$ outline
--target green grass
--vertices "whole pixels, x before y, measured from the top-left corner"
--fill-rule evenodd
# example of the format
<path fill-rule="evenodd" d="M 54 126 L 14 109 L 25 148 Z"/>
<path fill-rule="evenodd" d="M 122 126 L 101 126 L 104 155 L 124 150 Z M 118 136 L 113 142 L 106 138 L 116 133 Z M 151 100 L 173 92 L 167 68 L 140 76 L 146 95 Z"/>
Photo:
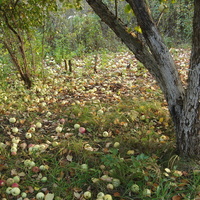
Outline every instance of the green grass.
<path fill-rule="evenodd" d="M 98 73 L 81 79 L 81 73 L 91 69 L 77 68 L 72 75 L 64 74 L 61 68 L 60 74 L 54 74 L 47 78 L 45 85 L 40 81 L 36 81 L 33 89 L 29 91 L 25 90 L 21 82 L 13 80 L 12 86 L 5 88 L 2 83 L 0 98 L 0 135 L 1 139 L 0 150 L 0 179 L 6 180 L 17 175 L 21 178 L 19 185 L 21 192 L 26 192 L 29 199 L 34 200 L 38 192 L 54 193 L 56 199 L 72 199 L 83 198 L 84 191 L 91 191 L 92 199 L 96 199 L 96 195 L 100 192 L 111 194 L 114 200 L 125 200 L 134 199 L 141 200 L 148 199 L 169 200 L 176 195 L 180 195 L 182 199 L 193 199 L 198 196 L 200 181 L 197 164 L 195 163 L 189 168 L 175 153 L 175 139 L 173 126 L 160 91 L 151 80 L 148 73 L 144 80 L 143 74 L 147 73 L 141 64 L 135 75 L 138 79 L 130 86 L 128 82 L 129 77 L 125 70 L 122 70 L 126 78 L 120 90 L 117 84 L 121 83 L 121 77 L 116 76 L 116 68 L 112 64 Z M 34 172 L 32 168 L 24 165 L 24 160 L 34 161 L 37 167 L 46 166 L 45 170 Z M 20 137 L 16 155 L 11 155 L 12 137 Z M 32 138 L 28 139 L 24 135 L 38 122 L 42 122 L 42 127 L 32 132 Z M 12 199 L 17 198 L 6 193 L 7 185 L 0 187 L 1 198 Z M 113 179 L 120 179 L 120 186 L 108 190 L 107 185 L 111 183 Z M 87 130 L 85 134 L 79 134 L 79 130 L 74 128 L 74 124 L 79 124 Z M 40 145 L 40 149 L 30 152 L 29 145 Z M 138 193 L 131 191 L 132 184 L 139 185 Z M 12 133 L 13 126 L 19 128 L 19 133 Z M 14 123 L 8 122 L 12 116 L 18 120 Z M 56 132 L 57 125 L 63 128 L 61 133 Z M 46 182 L 41 181 L 42 177 L 48 177 Z M 103 135 L 104 131 L 108 131 L 108 137 Z M 147 189 L 151 191 L 149 195 L 144 193 Z M 108 58 L 103 58 L 104 65 Z M 111 61 L 116 58 L 112 54 Z M 83 79 L 89 79 L 89 83 Z M 170 168 L 170 172 L 164 168 Z M 88 169 L 82 167 L 87 165 Z M 26 143 L 27 147 L 22 148 Z M 115 146 L 116 141 L 119 145 Z"/>

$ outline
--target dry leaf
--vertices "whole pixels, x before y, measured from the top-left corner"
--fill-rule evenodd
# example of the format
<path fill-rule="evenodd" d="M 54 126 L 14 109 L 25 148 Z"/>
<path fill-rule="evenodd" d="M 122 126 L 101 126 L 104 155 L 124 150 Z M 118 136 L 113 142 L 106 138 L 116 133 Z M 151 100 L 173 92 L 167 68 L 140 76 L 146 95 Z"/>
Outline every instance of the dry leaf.
<path fill-rule="evenodd" d="M 67 157 L 66 157 L 68 161 L 72 162 L 73 156 L 71 155 L 67 155 Z"/>
<path fill-rule="evenodd" d="M 115 197 L 120 197 L 121 196 L 119 192 L 116 192 L 112 195 Z"/>
<path fill-rule="evenodd" d="M 181 200 L 183 198 L 181 196 L 177 195 L 176 195 L 172 197 L 172 200 Z"/>
<path fill-rule="evenodd" d="M 54 194 L 50 193 L 49 193 L 45 196 L 45 200 L 53 200 L 54 198 Z"/>

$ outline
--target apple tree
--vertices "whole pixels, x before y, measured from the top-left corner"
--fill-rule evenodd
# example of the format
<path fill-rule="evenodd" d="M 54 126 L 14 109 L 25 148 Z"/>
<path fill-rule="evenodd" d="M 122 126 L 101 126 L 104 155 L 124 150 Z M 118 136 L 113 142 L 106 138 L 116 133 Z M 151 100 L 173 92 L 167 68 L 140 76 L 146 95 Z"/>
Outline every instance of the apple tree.
<path fill-rule="evenodd" d="M 9 54 L 12 62 L 19 74 L 24 83 L 27 88 L 31 88 L 32 83 L 31 76 L 31 69 L 32 71 L 36 70 L 30 68 L 34 68 L 34 59 L 35 53 L 31 45 L 36 41 L 35 34 L 40 31 L 45 25 L 45 21 L 48 17 L 50 12 L 55 12 L 63 6 L 67 9 L 70 8 L 79 8 L 80 0 L 75 0 L 72 2 L 69 0 L 65 1 L 59 0 L 55 1 L 49 0 L 40 1 L 42 0 L 0 0 L 0 42 Z M 43 45 L 41 40 L 41 46 Z"/>
<path fill-rule="evenodd" d="M 189 70 L 187 82 L 187 88 L 185 89 L 178 73 L 177 67 L 168 48 L 165 44 L 151 13 L 149 5 L 147 0 L 126 0 L 127 4 L 133 12 L 141 29 L 141 35 L 130 30 L 116 14 L 113 10 L 109 9 L 103 0 L 86 0 L 89 5 L 91 6 L 94 11 L 115 33 L 135 55 L 136 58 L 146 67 L 156 80 L 163 93 L 168 104 L 168 108 L 175 127 L 176 134 L 177 148 L 179 155 L 186 158 L 200 158 L 200 109 L 199 105 L 200 89 L 200 13 L 200 0 L 193 0 L 194 5 L 193 28 L 192 44 Z M 116 6 L 117 0 L 111 1 L 114 9 Z"/>

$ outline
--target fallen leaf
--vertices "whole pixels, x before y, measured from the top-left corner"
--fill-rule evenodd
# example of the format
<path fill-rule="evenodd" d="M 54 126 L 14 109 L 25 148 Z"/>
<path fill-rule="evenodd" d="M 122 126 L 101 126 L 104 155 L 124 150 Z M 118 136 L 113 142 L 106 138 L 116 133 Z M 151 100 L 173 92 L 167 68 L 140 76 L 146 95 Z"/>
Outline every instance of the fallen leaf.
<path fill-rule="evenodd" d="M 112 195 L 115 197 L 120 197 L 121 196 L 119 192 L 116 192 Z"/>
<path fill-rule="evenodd" d="M 179 195 L 176 195 L 172 197 L 172 200 L 181 200 L 183 198 Z"/>
<path fill-rule="evenodd" d="M 54 198 L 54 194 L 50 193 L 49 193 L 45 196 L 45 200 L 53 200 Z"/>
<path fill-rule="evenodd" d="M 68 161 L 72 162 L 73 156 L 71 155 L 67 155 L 67 157 L 66 157 Z"/>

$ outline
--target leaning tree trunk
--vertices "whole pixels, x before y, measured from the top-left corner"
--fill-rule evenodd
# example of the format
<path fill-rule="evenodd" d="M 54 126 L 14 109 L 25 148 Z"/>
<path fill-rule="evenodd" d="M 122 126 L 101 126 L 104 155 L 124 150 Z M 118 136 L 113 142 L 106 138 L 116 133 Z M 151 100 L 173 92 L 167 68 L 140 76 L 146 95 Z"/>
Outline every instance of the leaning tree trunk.
<path fill-rule="evenodd" d="M 176 66 L 168 49 L 164 43 L 156 26 L 156 25 L 151 17 L 150 12 L 145 0 L 126 0 L 130 5 L 136 15 L 138 23 L 142 30 L 142 40 L 137 37 L 134 33 L 129 31 L 128 27 L 124 25 L 122 21 L 109 10 L 102 0 L 86 0 L 95 12 L 115 33 L 135 55 L 138 60 L 144 64 L 144 65 L 154 77 L 163 92 L 167 102 L 169 111 L 175 126 L 177 139 L 177 150 L 181 156 L 197 157 L 197 156 L 200 151 L 200 138 L 199 129 L 200 125 L 198 117 L 199 113 L 198 109 L 199 105 L 200 64 L 199 60 L 200 58 L 200 16 L 197 14 L 200 13 L 200 0 L 195 0 L 194 30 L 192 54 L 191 56 L 190 71 L 188 81 L 188 87 L 185 93 Z M 200 153 L 198 157 L 200 158 Z"/>

